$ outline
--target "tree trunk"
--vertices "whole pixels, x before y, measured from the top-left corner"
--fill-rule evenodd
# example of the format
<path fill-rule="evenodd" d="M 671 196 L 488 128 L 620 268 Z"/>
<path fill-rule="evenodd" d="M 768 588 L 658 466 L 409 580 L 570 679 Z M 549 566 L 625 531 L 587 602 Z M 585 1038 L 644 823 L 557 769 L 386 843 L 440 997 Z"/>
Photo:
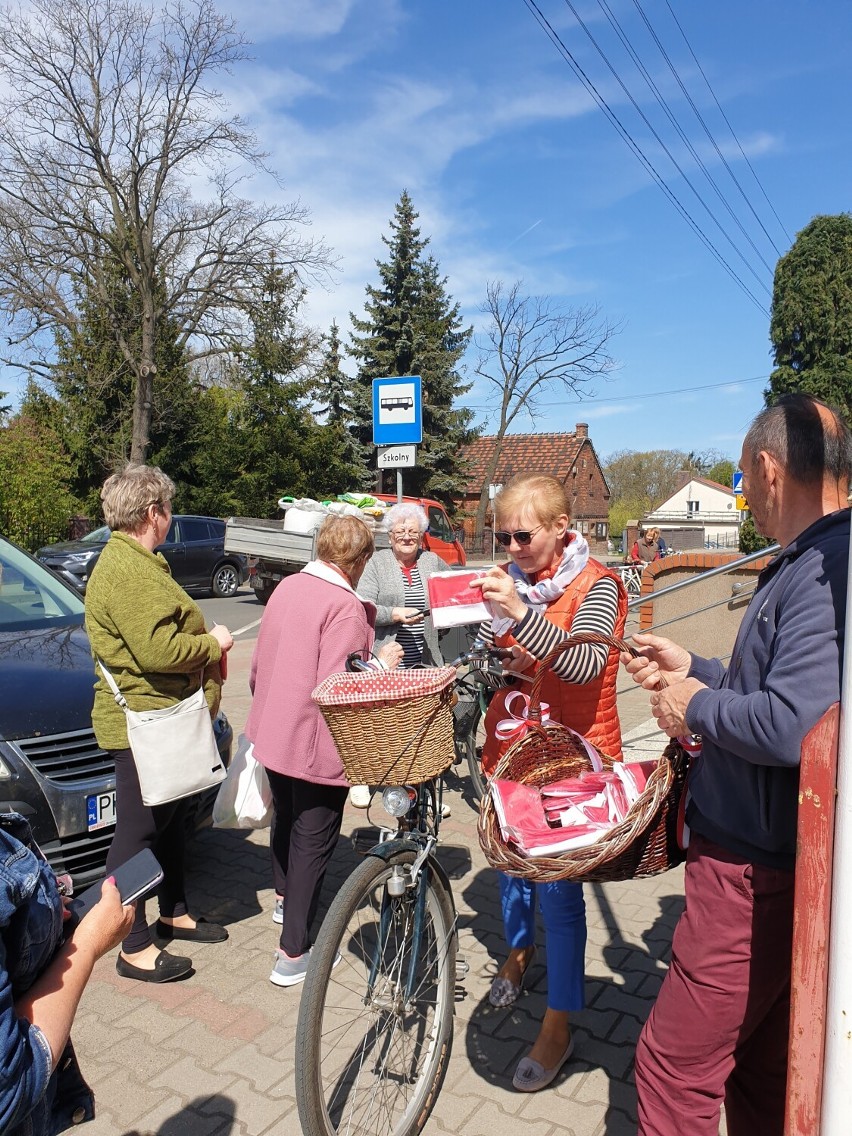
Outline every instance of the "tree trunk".
<path fill-rule="evenodd" d="M 130 461 L 136 464 L 143 464 L 146 460 L 149 446 L 153 407 L 153 390 L 156 367 L 154 361 L 154 350 L 155 334 L 153 306 L 149 298 L 143 297 L 142 339 L 141 356 L 137 377 L 133 413 L 132 435 Z"/>
<path fill-rule="evenodd" d="M 503 435 L 498 435 L 495 440 L 493 452 L 486 466 L 484 481 L 481 491 L 475 518 L 475 541 L 477 546 L 481 544 L 484 532 L 485 517 L 488 505 L 488 493 L 489 485 L 493 483 L 493 479 L 496 473 L 502 449 Z"/>

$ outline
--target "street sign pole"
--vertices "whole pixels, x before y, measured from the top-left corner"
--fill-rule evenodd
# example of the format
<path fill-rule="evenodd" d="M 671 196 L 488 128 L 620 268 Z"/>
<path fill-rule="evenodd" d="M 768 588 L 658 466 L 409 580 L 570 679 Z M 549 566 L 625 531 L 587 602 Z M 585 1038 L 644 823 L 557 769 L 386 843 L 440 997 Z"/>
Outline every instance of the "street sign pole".
<path fill-rule="evenodd" d="M 399 376 L 373 379 L 373 442 L 379 449 L 378 468 L 392 467 L 396 469 L 396 482 L 397 502 L 401 503 L 403 494 L 402 467 L 415 465 L 415 446 L 422 441 L 422 397 L 420 376 Z"/>

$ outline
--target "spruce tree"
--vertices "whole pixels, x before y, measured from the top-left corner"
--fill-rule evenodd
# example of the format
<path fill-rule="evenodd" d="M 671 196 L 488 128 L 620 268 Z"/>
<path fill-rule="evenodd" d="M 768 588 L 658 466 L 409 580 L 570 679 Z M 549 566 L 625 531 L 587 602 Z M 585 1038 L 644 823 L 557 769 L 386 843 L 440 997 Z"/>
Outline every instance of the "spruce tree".
<path fill-rule="evenodd" d="M 431 495 L 450 505 L 461 490 L 461 447 L 471 438 L 470 411 L 453 409 L 453 400 L 471 388 L 462 382 L 457 366 L 473 331 L 462 326 L 458 304 L 452 303 L 434 257 L 422 257 L 429 238 L 423 238 L 416 223 L 418 216 L 407 191 L 403 191 L 390 224 L 391 235 L 381 237 L 389 252 L 387 261 L 376 261 L 380 279 L 379 286 L 367 285 L 364 320 L 350 315 L 353 327 L 350 353 L 358 362 L 353 401 L 353 432 L 360 445 L 372 452 L 372 379 L 421 374 L 423 386 L 423 443 L 418 447 L 417 466 L 404 472 L 404 486 L 409 495 Z"/>
<path fill-rule="evenodd" d="M 788 253 L 778 261 L 775 273 L 770 331 L 775 364 L 765 396 L 768 404 L 784 393 L 805 392 L 835 405 L 844 411 L 848 422 L 852 422 L 852 213 L 817 216 L 800 232 Z"/>

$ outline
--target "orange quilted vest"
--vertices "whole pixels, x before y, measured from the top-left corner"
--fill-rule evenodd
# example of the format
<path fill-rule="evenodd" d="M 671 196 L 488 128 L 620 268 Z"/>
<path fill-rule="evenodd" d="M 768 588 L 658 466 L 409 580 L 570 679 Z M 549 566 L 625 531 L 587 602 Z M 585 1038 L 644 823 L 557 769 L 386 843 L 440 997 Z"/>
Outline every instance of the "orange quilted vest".
<path fill-rule="evenodd" d="M 548 670 L 542 685 L 541 699 L 550 706 L 550 718 L 577 731 L 608 756 L 618 759 L 622 758 L 621 731 L 616 702 L 616 683 L 619 664 L 618 652 L 612 649 L 604 668 L 598 677 L 585 684 L 566 683 Z M 619 599 L 614 636 L 623 637 L 627 611 L 627 594 L 618 576 L 591 558 L 585 568 L 568 586 L 562 596 L 551 603 L 544 613 L 546 620 L 569 632 L 579 608 L 592 586 L 602 577 L 609 576 L 617 579 Z M 519 687 L 513 686 L 496 692 L 489 706 L 485 721 L 486 739 L 482 755 L 483 770 L 490 775 L 514 739 L 498 740 L 493 732 L 496 724 L 506 716 L 505 698 Z M 511 633 L 497 637 L 498 645 L 507 646 L 516 642 Z M 526 673 L 533 675 L 539 663 L 533 663 Z M 522 689 L 529 689 L 525 682 Z"/>

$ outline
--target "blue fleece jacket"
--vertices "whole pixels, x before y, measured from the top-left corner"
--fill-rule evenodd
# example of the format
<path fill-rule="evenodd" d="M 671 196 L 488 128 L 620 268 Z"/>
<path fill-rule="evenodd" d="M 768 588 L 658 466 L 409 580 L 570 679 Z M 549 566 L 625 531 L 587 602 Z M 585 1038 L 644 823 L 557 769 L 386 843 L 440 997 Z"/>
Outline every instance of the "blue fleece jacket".
<path fill-rule="evenodd" d="M 846 508 L 820 519 L 792 541 L 760 574 L 756 591 L 744 616 L 727 670 L 719 661 L 693 656 L 690 674 L 711 688 L 697 692 L 689 702 L 686 719 L 691 730 L 703 738 L 702 756 L 690 776 L 691 800 L 686 817 L 694 830 L 731 851 L 763 865 L 793 870 L 795 862 L 800 753 L 803 738 L 828 708 L 840 698 L 850 530 L 850 512 Z"/>

